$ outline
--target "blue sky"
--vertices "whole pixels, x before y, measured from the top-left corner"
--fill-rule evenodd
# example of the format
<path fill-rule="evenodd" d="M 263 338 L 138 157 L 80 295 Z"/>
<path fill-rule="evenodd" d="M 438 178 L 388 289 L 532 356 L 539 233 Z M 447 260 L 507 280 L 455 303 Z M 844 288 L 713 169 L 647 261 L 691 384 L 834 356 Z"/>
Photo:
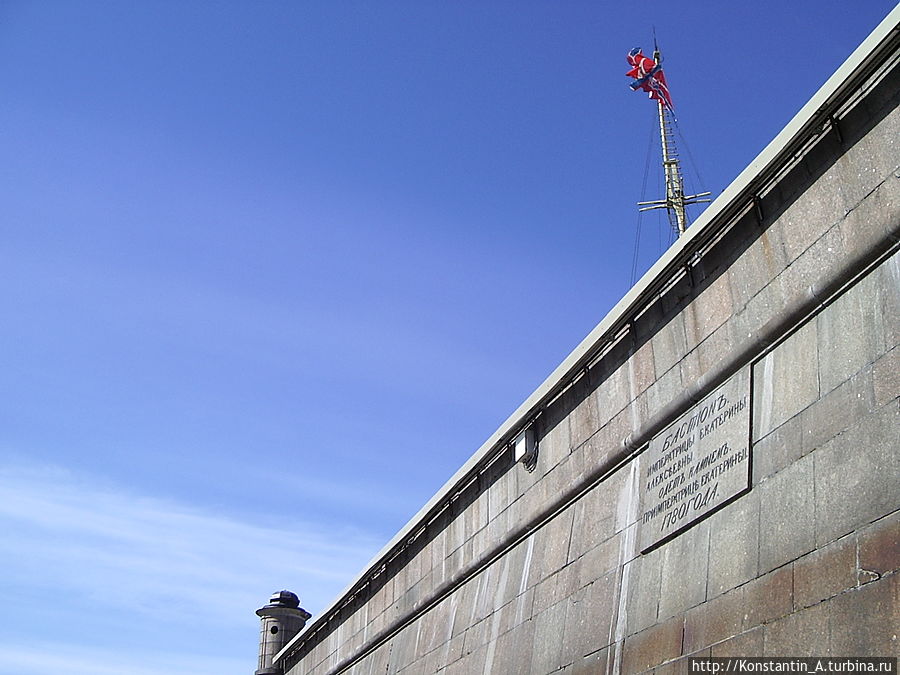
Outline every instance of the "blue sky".
<path fill-rule="evenodd" d="M 627 88 L 625 52 L 658 36 L 676 106 L 688 189 L 721 192 L 894 6 L 882 0 L 729 3 L 493 2 L 0 2 L 0 367 L 0 674 L 55 673 L 247 673 L 255 668 L 258 608 L 275 589 L 291 588 L 313 614 L 322 609 L 594 326 L 630 286 L 637 220 L 634 202 L 663 196 L 655 163 L 641 191 L 656 116 L 652 103 Z M 647 270 L 669 240 L 668 225 L 655 216 L 642 219 L 637 267 Z"/>

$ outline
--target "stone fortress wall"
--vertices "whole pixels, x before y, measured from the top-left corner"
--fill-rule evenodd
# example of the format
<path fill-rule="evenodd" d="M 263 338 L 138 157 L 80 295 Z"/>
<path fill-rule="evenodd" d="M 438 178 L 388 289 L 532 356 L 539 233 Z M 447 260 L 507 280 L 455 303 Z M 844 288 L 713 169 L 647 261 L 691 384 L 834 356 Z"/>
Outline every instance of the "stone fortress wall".
<path fill-rule="evenodd" d="M 789 125 L 557 370 L 330 607 L 281 651 L 275 665 L 290 675 L 426 673 L 597 673 L 686 672 L 687 656 L 892 655 L 900 654 L 900 385 L 900 72 L 898 52 L 900 11 L 895 10 Z M 536 434 L 537 454 L 533 462 L 516 462 L 511 445 L 528 428 Z"/>

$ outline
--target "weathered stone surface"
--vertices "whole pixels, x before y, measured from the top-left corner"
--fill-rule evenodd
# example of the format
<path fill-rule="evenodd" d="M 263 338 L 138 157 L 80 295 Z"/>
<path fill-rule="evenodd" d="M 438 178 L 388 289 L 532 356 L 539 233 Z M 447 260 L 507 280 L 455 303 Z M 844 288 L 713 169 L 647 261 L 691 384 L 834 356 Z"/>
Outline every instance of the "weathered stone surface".
<path fill-rule="evenodd" d="M 474 608 L 475 592 L 475 585 L 470 581 L 456 590 L 450 597 L 452 622 L 452 637 L 464 634 L 467 628 L 471 625 Z"/>
<path fill-rule="evenodd" d="M 489 623 L 487 619 L 483 619 L 473 623 L 471 623 L 465 632 L 463 644 L 463 654 L 464 656 L 475 652 L 487 642 L 488 636 Z"/>
<path fill-rule="evenodd" d="M 779 219 L 778 225 L 782 234 L 781 241 L 787 261 L 791 262 L 798 258 L 822 237 L 828 229 L 843 218 L 846 212 L 842 190 L 842 180 L 837 169 L 833 167 L 795 201 Z"/>
<path fill-rule="evenodd" d="M 815 322 L 810 322 L 755 365 L 753 371 L 753 396 L 754 406 L 753 439 L 760 439 L 805 408 L 819 397 L 817 346 Z"/>
<path fill-rule="evenodd" d="M 707 571 L 709 544 L 709 522 L 705 521 L 696 525 L 679 536 L 662 548 L 661 587 L 659 601 L 659 620 L 664 620 L 698 604 L 706 599 Z"/>
<path fill-rule="evenodd" d="M 716 279 L 690 304 L 685 313 L 685 328 L 688 348 L 691 349 L 701 343 L 729 318 L 733 311 L 733 307 L 729 276 L 723 273 Z"/>
<path fill-rule="evenodd" d="M 746 344 L 754 342 L 758 337 L 760 328 L 766 324 L 783 306 L 783 299 L 780 285 L 776 279 L 766 285 L 757 293 L 750 298 L 744 306 L 739 308 L 736 313 L 731 319 L 733 326 L 733 338 L 736 344 Z"/>
<path fill-rule="evenodd" d="M 551 673 L 567 663 L 568 655 L 564 657 L 562 651 L 562 638 L 565 628 L 567 602 L 561 602 L 534 616 L 534 641 L 532 655 L 531 669 L 523 672 L 542 673 Z"/>
<path fill-rule="evenodd" d="M 882 338 L 883 351 L 887 351 L 900 344 L 900 250 L 877 269 L 874 275 L 877 292 L 878 310 L 881 316 Z M 896 212 L 895 229 L 892 235 L 895 239 L 900 238 L 900 196 L 898 196 L 898 207 Z M 895 181 L 898 185 L 898 192 L 900 192 L 900 177 Z"/>
<path fill-rule="evenodd" d="M 744 602 L 742 589 L 735 589 L 691 609 L 685 614 L 684 633 L 684 652 L 690 653 L 710 646 L 739 634 L 743 628 Z"/>
<path fill-rule="evenodd" d="M 488 521 L 492 520 L 498 517 L 518 496 L 517 491 L 518 487 L 516 478 L 519 472 L 514 470 L 505 470 L 498 476 L 492 476 L 493 481 L 487 491 L 488 505 Z"/>
<path fill-rule="evenodd" d="M 800 414 L 802 433 L 802 455 L 822 445 L 845 430 L 849 425 L 871 413 L 874 408 L 874 389 L 872 385 L 872 369 L 867 367 L 858 372 L 829 392 Z"/>
<path fill-rule="evenodd" d="M 600 466 L 606 466 L 608 458 L 620 450 L 622 446 L 622 442 L 632 430 L 632 423 L 630 410 L 624 410 L 619 413 L 606 424 L 582 446 L 586 448 L 584 456 L 584 470 L 588 472 Z"/>
<path fill-rule="evenodd" d="M 900 412 L 895 406 L 886 406 L 866 418 L 813 453 L 816 461 L 815 477 L 816 535 L 817 541 L 824 544 L 892 512 L 897 506 L 897 487 L 900 483 L 900 445 L 897 441 L 900 428 Z"/>
<path fill-rule="evenodd" d="M 712 646 L 710 651 L 712 657 L 758 657 L 763 655 L 764 631 L 763 627 L 757 627 L 728 639 Z"/>
<path fill-rule="evenodd" d="M 752 484 L 756 485 L 760 483 L 766 478 L 782 470 L 804 455 L 802 445 L 802 419 L 800 415 L 796 415 L 753 444 L 753 475 Z"/>
<path fill-rule="evenodd" d="M 637 673 L 676 658 L 681 655 L 683 632 L 683 620 L 679 617 L 651 627 L 626 639 L 624 644 L 622 660 L 622 672 L 629 673 Z"/>
<path fill-rule="evenodd" d="M 454 663 L 463 657 L 463 648 L 465 640 L 464 632 L 461 632 L 453 636 L 446 644 L 447 654 L 444 663 L 449 664 Z"/>
<path fill-rule="evenodd" d="M 579 657 L 575 658 L 571 667 L 571 675 L 597 675 L 605 673 L 613 672 L 613 666 L 615 659 L 616 644 L 609 647 L 602 649 L 583 657 Z"/>
<path fill-rule="evenodd" d="M 573 513 L 571 508 L 562 513 L 536 532 L 536 536 L 532 566 L 532 576 L 535 584 L 554 574 L 567 564 L 569 545 L 572 535 Z"/>
<path fill-rule="evenodd" d="M 525 488 L 518 498 L 507 508 L 507 517 L 508 527 L 513 531 L 518 531 L 532 521 L 534 516 L 540 508 L 544 494 L 544 492 L 541 482 L 537 482 Z M 528 473 L 523 470 L 522 473 L 532 476 L 538 472 Z"/>
<path fill-rule="evenodd" d="M 873 388 L 875 406 L 880 407 L 900 396 L 900 348 L 894 347 L 891 351 L 877 360 L 873 367 Z"/>
<path fill-rule="evenodd" d="M 447 603 L 441 603 L 425 614 L 419 621 L 421 625 L 421 631 L 419 637 L 419 654 L 426 654 L 436 649 L 452 637 L 448 628 L 452 626 L 452 620 L 450 615 L 451 605 Z"/>
<path fill-rule="evenodd" d="M 829 654 L 829 626 L 828 605 L 820 604 L 794 613 L 765 625 L 763 656 L 816 656 Z"/>
<path fill-rule="evenodd" d="M 366 659 L 353 665 L 349 671 L 349 675 L 372 675 L 372 665 L 375 659 L 370 657 L 370 659 Z"/>
<path fill-rule="evenodd" d="M 695 349 L 699 361 L 700 371 L 703 374 L 716 370 L 723 364 L 728 363 L 729 359 L 728 355 L 734 352 L 738 336 L 735 332 L 738 323 L 731 318 L 721 325 Z"/>
<path fill-rule="evenodd" d="M 534 645 L 535 621 L 527 621 L 518 625 L 514 629 L 502 634 L 498 639 L 491 672 L 500 673 L 525 673 L 530 672 L 532 657 L 532 645 Z"/>
<path fill-rule="evenodd" d="M 626 627 L 626 633 L 631 634 L 641 631 L 656 623 L 660 593 L 660 579 L 662 563 L 661 549 L 657 549 L 642 556 L 625 565 L 622 576 L 622 592 L 626 593 L 627 622 Z"/>
<path fill-rule="evenodd" d="M 536 615 L 541 613 L 560 600 L 558 588 L 560 572 L 549 577 L 538 583 L 534 588 L 534 599 L 533 612 Z"/>
<path fill-rule="evenodd" d="M 630 399 L 630 388 L 628 380 L 628 368 L 623 365 L 608 375 L 597 389 L 597 406 L 598 424 L 601 428 L 624 410 Z"/>
<path fill-rule="evenodd" d="M 466 539 L 470 542 L 476 534 L 485 528 L 488 522 L 489 509 L 487 493 L 481 492 L 478 496 L 466 510 L 465 515 Z M 415 572 L 415 568 L 411 567 L 411 571 Z"/>
<path fill-rule="evenodd" d="M 887 573 L 900 569 L 900 511 L 896 511 L 890 515 L 875 522 L 860 533 L 858 539 L 858 555 L 859 583 L 863 584 Z"/>
<path fill-rule="evenodd" d="M 502 634 L 531 619 L 533 615 L 534 593 L 533 588 L 524 592 L 502 607 L 499 611 L 501 617 L 499 630 L 501 635 Z"/>
<path fill-rule="evenodd" d="M 774 279 L 783 270 L 787 263 L 780 235 L 775 235 L 771 229 L 761 233 L 758 239 L 754 241 L 739 259 L 729 267 L 730 285 L 734 306 L 739 313 L 750 300 Z"/>
<path fill-rule="evenodd" d="M 572 508 L 574 519 L 568 557 L 570 561 L 581 557 L 584 553 L 610 538 L 616 530 L 617 505 L 626 476 L 623 472 L 616 472 L 607 480 L 598 485 L 578 501 Z"/>
<path fill-rule="evenodd" d="M 572 449 L 569 454 L 562 462 L 561 467 L 568 478 L 571 484 L 584 484 L 589 472 L 597 458 L 593 455 L 588 455 L 591 451 L 590 442 L 590 438 L 587 441 L 579 446 Z"/>
<path fill-rule="evenodd" d="M 446 672 L 445 668 L 449 662 L 446 657 L 446 649 L 437 649 L 429 654 L 426 658 L 422 670 L 419 672 L 432 673 L 444 673 Z M 378 671 L 374 670 L 371 675 L 377 675 Z"/>
<path fill-rule="evenodd" d="M 633 353 L 627 362 L 630 397 L 632 400 L 636 398 L 648 388 L 653 382 L 655 378 L 655 368 L 653 354 L 653 347 L 652 342 L 646 342 Z"/>
<path fill-rule="evenodd" d="M 803 556 L 794 562 L 794 599 L 795 607 L 802 608 L 818 603 L 856 585 L 857 581 L 857 558 L 856 537 L 846 536 L 838 541 Z"/>
<path fill-rule="evenodd" d="M 630 422 L 629 434 L 638 434 L 642 430 L 649 420 L 648 403 L 649 396 L 646 391 L 637 397 L 623 413 L 627 416 Z"/>
<path fill-rule="evenodd" d="M 679 658 L 669 661 L 658 666 L 652 670 L 654 675 L 696 675 L 689 669 L 689 658 L 709 658 L 710 654 L 710 649 L 705 649 L 691 653 Z"/>
<path fill-rule="evenodd" d="M 875 276 L 871 276 L 860 282 L 843 295 L 817 317 L 818 339 L 819 376 L 822 394 L 830 391 L 849 378 L 886 351 L 883 341 L 883 317 L 880 308 L 879 288 Z"/>
<path fill-rule="evenodd" d="M 543 429 L 539 432 L 537 468 L 534 473 L 539 477 L 552 470 L 564 457 L 568 455 L 571 448 L 570 421 L 567 417 L 548 429 Z"/>
<path fill-rule="evenodd" d="M 898 227 L 897 213 L 900 212 L 900 179 L 890 175 L 880 186 L 863 200 L 839 225 L 844 246 L 850 254 L 862 255 L 894 233 Z"/>
<path fill-rule="evenodd" d="M 366 660 L 371 662 L 371 671 L 373 675 L 376 673 L 386 673 L 388 670 L 388 665 L 390 661 L 391 652 L 394 646 L 393 640 L 390 640 L 376 649 L 374 654 Z"/>
<path fill-rule="evenodd" d="M 486 645 L 484 672 L 491 672 L 498 657 L 497 650 L 499 639 L 501 632 L 501 617 L 499 612 L 495 612 L 489 619 L 489 633 Z"/>
<path fill-rule="evenodd" d="M 837 165 L 845 184 L 844 191 L 846 196 L 847 204 L 851 207 L 863 200 L 887 175 L 897 167 L 898 148 L 897 139 L 900 135 L 900 116 L 896 110 L 880 121 L 874 130 L 858 141 L 856 145 L 839 160 Z"/>
<path fill-rule="evenodd" d="M 565 627 L 562 639 L 564 654 L 573 659 L 580 659 L 612 643 L 614 639 L 613 631 L 615 614 L 618 602 L 615 574 L 609 574 L 570 596 L 566 609 Z"/>
<path fill-rule="evenodd" d="M 687 384 L 696 382 L 703 374 L 700 364 L 699 355 L 699 350 L 695 348 L 685 356 L 679 365 L 681 372 L 681 381 Z"/>
<path fill-rule="evenodd" d="M 684 318 L 682 314 L 677 314 L 658 330 L 652 339 L 654 363 L 656 378 L 660 378 L 679 363 L 687 352 L 684 324 Z"/>
<path fill-rule="evenodd" d="M 633 462 L 619 470 L 624 474 L 624 479 L 618 494 L 618 500 L 616 504 L 616 532 L 633 529 L 639 530 L 640 509 L 640 500 L 639 496 L 641 479 L 639 462 Z"/>
<path fill-rule="evenodd" d="M 503 600 L 510 600 L 514 599 L 524 591 L 523 580 L 527 587 L 527 582 L 524 578 L 526 559 L 531 557 L 528 555 L 529 543 L 533 553 L 533 539 L 528 539 L 521 542 L 510 550 L 504 557 L 504 562 L 506 569 L 503 579 L 505 580 L 502 594 Z"/>
<path fill-rule="evenodd" d="M 484 672 L 484 667 L 487 655 L 487 645 L 485 643 L 474 652 L 464 653 L 461 659 L 455 664 L 457 668 L 456 672 L 461 674 L 468 673 L 473 673 Z"/>
<path fill-rule="evenodd" d="M 614 571 L 616 567 L 632 559 L 623 548 L 626 544 L 625 535 L 619 534 L 609 538 L 599 545 L 591 549 L 578 559 L 580 563 L 579 572 L 579 585 L 583 587 Z"/>
<path fill-rule="evenodd" d="M 598 430 L 600 426 L 598 411 L 598 402 L 594 386 L 589 375 L 584 375 L 575 382 L 566 394 L 567 398 L 571 401 L 572 409 L 570 414 L 571 446 L 576 447 L 580 445 Z"/>
<path fill-rule="evenodd" d="M 708 593 L 710 597 L 723 593 L 756 577 L 758 572 L 759 542 L 759 491 L 751 491 L 725 507 L 709 519 L 710 545 L 709 554 Z"/>
<path fill-rule="evenodd" d="M 493 612 L 493 596 L 496 588 L 495 571 L 495 566 L 491 566 L 482 573 L 478 575 L 467 584 L 470 589 L 470 593 L 472 597 L 471 612 L 468 619 L 470 625 L 475 624 L 482 621 Z"/>
<path fill-rule="evenodd" d="M 759 490 L 760 512 L 760 533 L 759 572 L 764 573 L 811 551 L 815 544 L 815 501 L 813 455 L 807 455 L 789 467 L 769 478 L 753 489 Z"/>
<path fill-rule="evenodd" d="M 898 631 L 900 624 L 900 575 L 893 574 L 837 597 L 830 603 L 823 605 L 828 609 L 831 640 L 831 652 L 836 655 L 856 654 L 877 655 L 897 655 Z"/>
<path fill-rule="evenodd" d="M 666 406 L 679 397 L 684 390 L 684 385 L 681 378 L 681 369 L 676 367 L 671 369 L 655 381 L 647 390 L 648 414 L 655 415 Z"/>
<path fill-rule="evenodd" d="M 791 306 L 809 299 L 810 288 L 818 287 L 823 279 L 830 279 L 838 277 L 846 257 L 839 229 L 835 225 L 787 267 L 778 277 L 778 282 L 785 306 Z"/>

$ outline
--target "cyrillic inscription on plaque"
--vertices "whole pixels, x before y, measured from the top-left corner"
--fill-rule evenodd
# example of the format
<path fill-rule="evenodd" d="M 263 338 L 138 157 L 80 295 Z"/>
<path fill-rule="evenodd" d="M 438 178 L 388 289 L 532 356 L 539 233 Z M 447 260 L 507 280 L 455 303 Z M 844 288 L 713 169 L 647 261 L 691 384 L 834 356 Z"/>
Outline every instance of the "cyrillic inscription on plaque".
<path fill-rule="evenodd" d="M 641 550 L 645 551 L 661 540 L 688 527 L 697 520 L 750 487 L 750 367 L 739 372 L 653 439 L 641 459 L 641 499 L 640 534 Z"/>

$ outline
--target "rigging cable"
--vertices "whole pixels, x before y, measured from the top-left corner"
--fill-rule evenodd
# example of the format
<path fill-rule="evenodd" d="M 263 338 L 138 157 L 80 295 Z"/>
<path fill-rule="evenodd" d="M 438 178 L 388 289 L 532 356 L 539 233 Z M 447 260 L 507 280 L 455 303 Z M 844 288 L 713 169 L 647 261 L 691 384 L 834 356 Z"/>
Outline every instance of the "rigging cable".
<path fill-rule="evenodd" d="M 693 172 L 697 179 L 699 186 L 705 185 L 705 181 L 703 180 L 699 170 L 699 168 L 694 159 L 687 141 L 680 128 L 676 119 L 674 125 L 680 141 L 681 147 L 683 147 L 686 153 Z"/>
<path fill-rule="evenodd" d="M 633 255 L 631 273 L 631 277 L 629 287 L 634 285 L 636 275 L 641 228 L 643 212 L 637 211 L 637 218 L 635 240 L 633 251 Z M 651 129 L 649 137 L 645 161 L 645 165 L 641 191 L 641 202 L 646 198 L 646 186 L 649 173 L 651 152 L 653 148 L 653 143 L 655 130 Z"/>

